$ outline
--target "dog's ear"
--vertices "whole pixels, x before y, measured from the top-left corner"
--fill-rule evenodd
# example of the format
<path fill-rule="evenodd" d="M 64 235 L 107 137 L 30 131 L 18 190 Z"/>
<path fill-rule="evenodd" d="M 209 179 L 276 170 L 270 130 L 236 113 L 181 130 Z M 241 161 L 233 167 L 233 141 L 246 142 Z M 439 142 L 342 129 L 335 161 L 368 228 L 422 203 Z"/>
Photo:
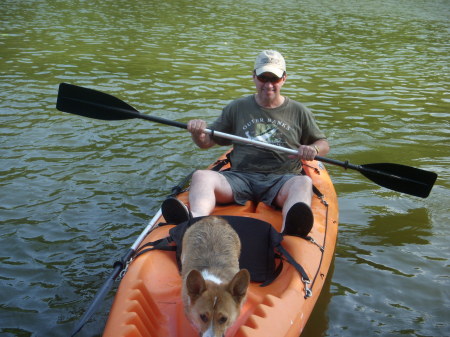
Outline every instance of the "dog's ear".
<path fill-rule="evenodd" d="M 250 281 L 250 275 L 247 269 L 242 269 L 235 275 L 229 284 L 228 289 L 231 294 L 237 303 L 241 303 L 241 301 L 245 298 Z"/>
<path fill-rule="evenodd" d="M 191 299 L 191 300 L 195 301 L 206 289 L 206 284 L 204 279 L 200 272 L 196 270 L 191 270 L 193 271 L 190 271 L 186 279 L 186 285 L 188 294 Z"/>

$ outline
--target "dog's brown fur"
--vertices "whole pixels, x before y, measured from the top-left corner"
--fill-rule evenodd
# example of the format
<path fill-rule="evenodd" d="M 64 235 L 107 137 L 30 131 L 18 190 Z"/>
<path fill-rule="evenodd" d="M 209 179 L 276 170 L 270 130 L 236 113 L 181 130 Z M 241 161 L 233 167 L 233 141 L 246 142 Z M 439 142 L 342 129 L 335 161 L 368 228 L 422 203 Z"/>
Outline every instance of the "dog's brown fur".
<path fill-rule="evenodd" d="M 240 239 L 232 227 L 222 218 L 210 216 L 202 219 L 189 227 L 184 236 L 182 244 L 182 276 L 183 280 L 182 295 L 186 316 L 203 337 L 219 337 L 224 336 L 225 332 L 235 321 L 239 315 L 242 304 L 245 299 L 250 280 L 249 272 L 245 269 L 239 270 L 239 258 L 241 246 Z"/>

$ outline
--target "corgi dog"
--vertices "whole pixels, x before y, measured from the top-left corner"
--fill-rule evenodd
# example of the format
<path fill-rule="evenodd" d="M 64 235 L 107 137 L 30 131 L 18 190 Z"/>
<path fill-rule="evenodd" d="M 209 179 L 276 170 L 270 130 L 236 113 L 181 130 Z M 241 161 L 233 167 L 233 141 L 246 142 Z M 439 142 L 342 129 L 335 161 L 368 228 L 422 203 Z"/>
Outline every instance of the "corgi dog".
<path fill-rule="evenodd" d="M 222 217 L 208 216 L 191 225 L 186 231 L 182 243 L 181 265 L 182 287 L 182 299 L 186 316 L 202 337 L 223 337 L 228 329 L 235 321 L 239 315 L 241 307 L 246 298 L 247 291 L 250 281 L 250 273 L 245 269 L 239 270 L 239 258 L 241 246 L 239 237 L 233 228 Z"/>

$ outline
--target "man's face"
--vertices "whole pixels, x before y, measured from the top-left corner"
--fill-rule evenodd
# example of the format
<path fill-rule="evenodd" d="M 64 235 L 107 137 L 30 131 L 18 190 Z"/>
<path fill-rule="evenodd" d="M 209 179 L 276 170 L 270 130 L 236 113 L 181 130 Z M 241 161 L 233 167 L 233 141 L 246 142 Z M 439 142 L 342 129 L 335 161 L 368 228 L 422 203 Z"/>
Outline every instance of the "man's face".
<path fill-rule="evenodd" d="M 286 80 L 286 76 L 285 74 L 280 78 L 274 74 L 270 72 L 266 72 L 257 76 L 254 72 L 253 78 L 256 88 L 257 92 L 262 99 L 272 100 L 277 98 L 280 94 L 281 87 L 282 87 Z"/>

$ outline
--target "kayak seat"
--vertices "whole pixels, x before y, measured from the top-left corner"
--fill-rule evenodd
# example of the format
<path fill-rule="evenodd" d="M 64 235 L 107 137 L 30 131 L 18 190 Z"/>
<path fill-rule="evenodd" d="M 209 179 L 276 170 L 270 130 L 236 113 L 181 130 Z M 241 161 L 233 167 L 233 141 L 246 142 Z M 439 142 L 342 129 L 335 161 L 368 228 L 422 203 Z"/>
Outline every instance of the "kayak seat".
<path fill-rule="evenodd" d="M 304 270 L 281 244 L 284 236 L 267 222 L 259 219 L 249 217 L 237 216 L 222 216 L 235 230 L 240 238 L 241 242 L 240 269 L 247 269 L 250 274 L 252 282 L 262 283 L 260 286 L 266 286 L 273 282 L 280 273 L 283 267 L 283 260 L 290 262 L 300 274 L 303 280 L 309 281 L 308 276 Z M 147 252 L 155 249 L 176 251 L 176 258 L 179 270 L 182 267 L 180 262 L 183 236 L 188 227 L 204 217 L 199 217 L 179 224 L 169 230 L 169 236 L 165 238 L 152 242 L 150 242 L 140 248 L 136 253 L 136 257 Z"/>

